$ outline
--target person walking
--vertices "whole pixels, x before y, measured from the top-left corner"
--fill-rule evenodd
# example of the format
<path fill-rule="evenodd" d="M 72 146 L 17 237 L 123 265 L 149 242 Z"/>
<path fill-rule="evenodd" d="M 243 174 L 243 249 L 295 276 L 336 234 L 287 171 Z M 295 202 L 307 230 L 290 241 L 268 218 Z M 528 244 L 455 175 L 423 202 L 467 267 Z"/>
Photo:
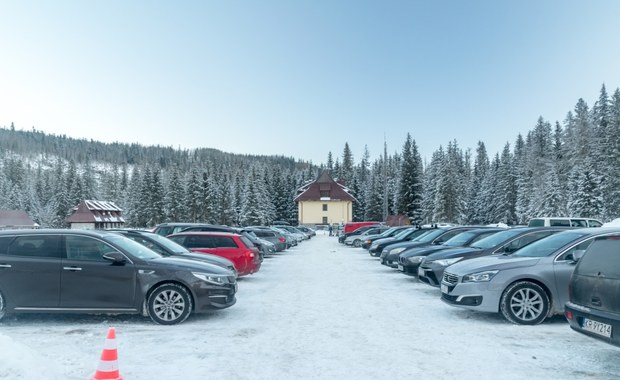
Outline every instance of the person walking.
<path fill-rule="evenodd" d="M 329 236 L 332 236 L 333 232 L 333 227 L 330 223 L 329 228 Z"/>

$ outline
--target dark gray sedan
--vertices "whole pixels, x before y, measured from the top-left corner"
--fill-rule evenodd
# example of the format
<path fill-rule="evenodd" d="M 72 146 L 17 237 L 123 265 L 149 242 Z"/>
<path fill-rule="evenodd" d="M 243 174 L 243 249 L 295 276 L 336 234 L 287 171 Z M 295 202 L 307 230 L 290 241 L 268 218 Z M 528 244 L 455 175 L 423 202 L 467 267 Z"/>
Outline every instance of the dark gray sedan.
<path fill-rule="evenodd" d="M 226 308 L 235 304 L 237 287 L 235 274 L 225 268 L 199 261 L 174 257 L 164 257 L 132 240 L 113 232 L 93 230 L 15 230 L 0 232 L 0 318 L 6 313 L 48 312 L 53 313 L 77 313 L 142 314 L 149 317 L 156 323 L 168 325 L 183 322 L 191 313 Z"/>

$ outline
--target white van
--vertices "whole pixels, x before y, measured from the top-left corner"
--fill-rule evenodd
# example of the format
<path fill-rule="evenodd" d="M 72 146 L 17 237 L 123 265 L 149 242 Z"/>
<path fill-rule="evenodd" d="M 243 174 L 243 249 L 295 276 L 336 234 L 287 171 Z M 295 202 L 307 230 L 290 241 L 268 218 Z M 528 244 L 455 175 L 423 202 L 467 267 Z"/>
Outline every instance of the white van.
<path fill-rule="evenodd" d="M 530 219 L 528 226 L 529 227 L 558 226 L 559 227 L 601 227 L 603 223 L 598 220 L 589 218 L 573 217 L 540 217 Z"/>

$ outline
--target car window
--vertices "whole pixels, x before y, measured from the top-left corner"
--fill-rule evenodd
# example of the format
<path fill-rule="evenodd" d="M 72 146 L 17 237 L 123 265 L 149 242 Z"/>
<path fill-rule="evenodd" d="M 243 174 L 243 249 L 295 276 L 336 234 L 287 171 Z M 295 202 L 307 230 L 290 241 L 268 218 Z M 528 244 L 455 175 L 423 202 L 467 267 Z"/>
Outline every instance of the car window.
<path fill-rule="evenodd" d="M 472 239 L 479 232 L 468 231 L 464 231 L 466 232 L 460 231 L 462 232 L 458 234 L 447 240 L 443 243 L 443 245 L 452 247 L 462 246 Z"/>
<path fill-rule="evenodd" d="M 602 225 L 602 223 L 601 222 L 597 220 L 589 219 L 588 222 L 589 227 L 601 227 Z"/>
<path fill-rule="evenodd" d="M 1 237 L 0 238 L 0 255 L 6 254 L 7 253 L 7 249 L 10 243 L 14 238 L 14 236 L 3 236 Z"/>
<path fill-rule="evenodd" d="M 588 227 L 588 225 L 585 219 L 571 219 L 570 221 L 571 227 L 580 227 L 584 228 Z"/>
<path fill-rule="evenodd" d="M 255 246 L 252 241 L 251 241 L 244 236 L 240 236 L 240 240 L 247 246 L 245 247 L 251 248 L 255 247 Z M 237 247 L 237 245 L 232 238 L 227 238 L 235 245 L 230 247 Z"/>
<path fill-rule="evenodd" d="M 550 219 L 549 225 L 551 226 L 558 227 L 560 226 L 565 227 L 570 227 L 571 225 L 571 221 L 568 219 Z"/>
<path fill-rule="evenodd" d="M 155 234 L 148 234 L 148 237 L 158 243 L 156 244 L 165 248 L 169 251 L 175 253 L 186 253 L 190 252 L 186 248 L 174 241 L 166 237 Z"/>
<path fill-rule="evenodd" d="M 502 244 L 506 241 L 518 235 L 524 233 L 518 229 L 508 230 L 499 232 L 480 240 L 471 246 L 475 248 L 486 249 L 492 248 Z"/>
<path fill-rule="evenodd" d="M 574 257 L 582 257 L 584 253 L 591 244 L 595 238 L 591 238 L 581 242 L 567 250 L 563 253 L 557 258 L 558 261 L 567 260 L 573 260 Z M 577 256 L 574 254 L 577 253 Z"/>
<path fill-rule="evenodd" d="M 52 258 L 60 258 L 60 236 L 50 235 L 30 235 L 28 236 L 19 236 L 14 239 L 8 247 L 7 252 L 8 255 L 29 257 Z"/>
<path fill-rule="evenodd" d="M 85 236 L 72 236 L 70 235 L 65 237 L 65 246 L 66 258 L 72 260 L 99 261 L 106 261 L 103 257 L 104 254 L 117 251 L 117 250 L 101 240 Z"/>
<path fill-rule="evenodd" d="M 463 230 L 453 230 L 445 233 L 438 237 L 436 241 L 435 239 L 435 243 L 440 244 L 463 232 Z"/>
<path fill-rule="evenodd" d="M 226 236 L 213 236 L 211 240 L 212 240 L 213 247 L 218 248 L 238 248 L 237 244 L 235 242 L 232 237 Z M 245 237 L 241 237 L 246 239 L 251 246 L 253 244 Z"/>
<path fill-rule="evenodd" d="M 528 224 L 529 227 L 540 227 L 544 226 L 544 219 L 531 219 Z"/>
<path fill-rule="evenodd" d="M 587 235 L 587 233 L 570 231 L 570 232 L 565 231 L 547 237 L 532 243 L 513 253 L 514 256 L 521 257 L 544 257 L 552 254 L 562 247 Z"/>
<path fill-rule="evenodd" d="M 544 231 L 535 232 L 522 236 L 512 241 L 508 244 L 502 247 L 495 251 L 495 253 L 511 253 L 516 251 L 535 241 L 550 235 L 554 232 L 548 230 Z"/>
<path fill-rule="evenodd" d="M 602 276 L 602 277 L 620 279 L 620 257 L 618 253 L 620 252 L 620 236 L 611 236 L 603 239 L 597 239 L 590 245 L 588 250 L 580 260 L 576 270 L 580 275 L 596 277 Z"/>

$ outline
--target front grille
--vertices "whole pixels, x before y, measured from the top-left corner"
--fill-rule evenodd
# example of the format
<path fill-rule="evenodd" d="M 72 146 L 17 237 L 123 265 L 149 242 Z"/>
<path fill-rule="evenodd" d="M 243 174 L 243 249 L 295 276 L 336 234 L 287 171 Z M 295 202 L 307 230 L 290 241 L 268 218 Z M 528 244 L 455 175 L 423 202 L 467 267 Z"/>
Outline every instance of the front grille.
<path fill-rule="evenodd" d="M 444 272 L 443 279 L 443 281 L 452 285 L 456 284 L 458 281 L 458 276 L 447 272 Z"/>
<path fill-rule="evenodd" d="M 407 258 L 405 257 L 399 256 L 399 263 L 404 264 L 408 263 L 407 262 Z"/>

